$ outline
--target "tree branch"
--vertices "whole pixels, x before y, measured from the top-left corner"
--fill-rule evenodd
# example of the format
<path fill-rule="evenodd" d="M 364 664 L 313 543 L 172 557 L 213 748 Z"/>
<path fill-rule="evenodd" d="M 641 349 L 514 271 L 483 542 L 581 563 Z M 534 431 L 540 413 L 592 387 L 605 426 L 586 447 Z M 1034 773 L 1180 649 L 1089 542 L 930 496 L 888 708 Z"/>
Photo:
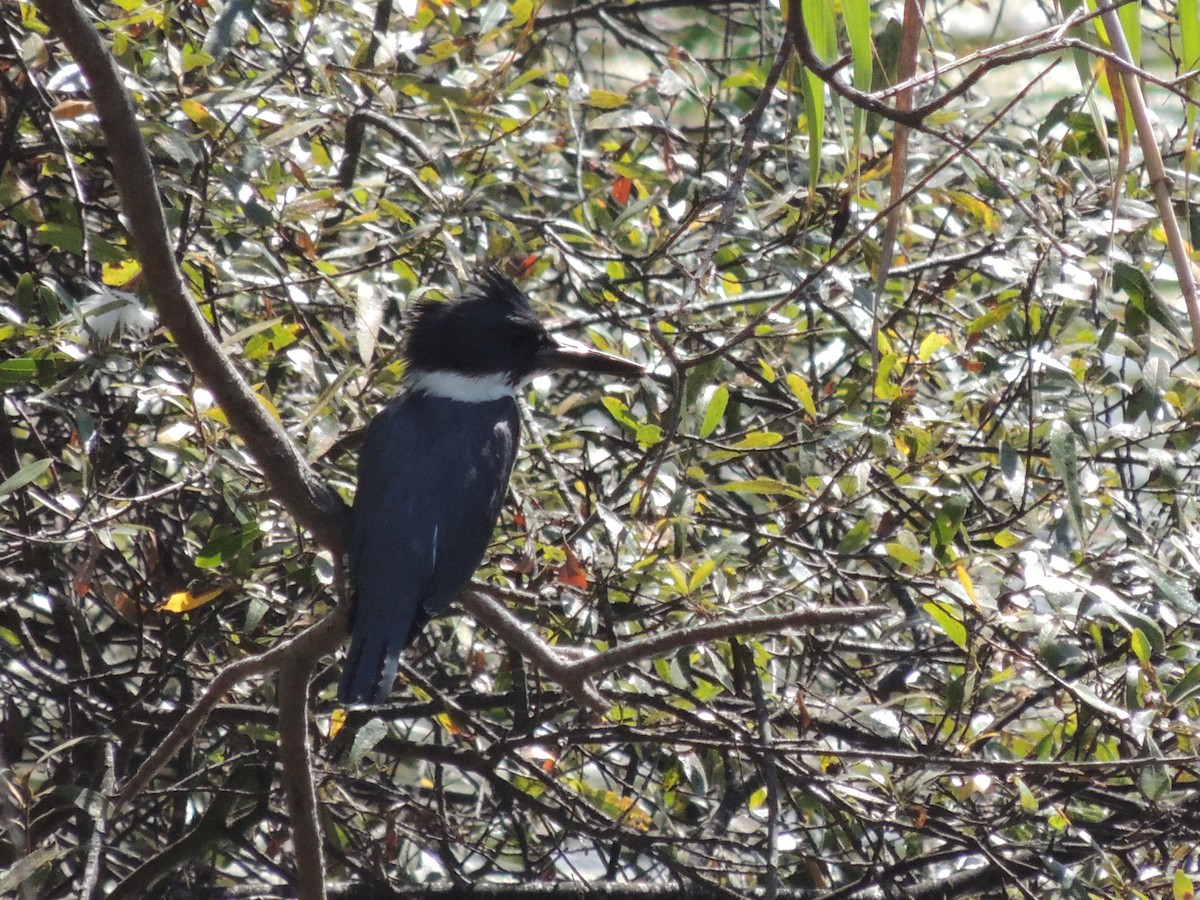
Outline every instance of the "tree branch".
<path fill-rule="evenodd" d="M 341 497 L 312 471 L 289 438 L 223 352 L 199 310 L 185 292 L 172 249 L 151 160 L 139 129 L 136 112 L 111 55 L 77 0 L 36 0 L 38 9 L 84 73 L 110 153 L 114 179 L 122 200 L 125 221 L 136 246 L 145 286 L 161 318 L 194 371 L 212 393 L 239 437 L 244 441 L 274 493 L 302 526 L 309 529 L 323 546 L 341 552 L 349 510 Z"/>
<path fill-rule="evenodd" d="M 341 605 L 301 633 L 261 654 L 232 663 L 220 671 L 197 701 L 128 781 L 115 799 L 117 809 L 139 794 L 157 773 L 201 727 L 211 711 L 228 691 L 247 678 L 274 671 L 291 659 L 316 659 L 337 649 L 344 640 L 347 632 L 348 612 L 346 603 Z"/>
<path fill-rule="evenodd" d="M 892 609 L 881 605 L 842 607 L 803 608 L 778 614 L 756 615 L 714 621 L 673 631 L 636 638 L 617 647 L 568 661 L 531 632 L 528 625 L 509 613 L 500 598 L 499 592 L 489 593 L 479 590 L 469 590 L 460 597 L 461 604 L 478 621 L 490 628 L 510 646 L 590 708 L 604 712 L 610 705 L 602 699 L 591 681 L 595 677 L 636 661 L 661 656 L 674 650 L 715 640 L 771 634 L 794 628 L 855 624 L 887 614 Z M 533 598 L 514 590 L 503 594 L 532 602 Z"/>
<path fill-rule="evenodd" d="M 278 683 L 279 731 L 285 796 L 289 813 L 297 881 L 296 888 L 298 900 L 326 900 L 322 836 L 312 769 L 309 736 L 309 691 L 312 672 L 317 656 L 292 652 L 281 661 Z"/>
<path fill-rule="evenodd" d="M 1115 8 L 1108 8 L 1102 14 L 1105 30 L 1115 53 L 1127 65 L 1120 68 L 1120 79 L 1131 110 L 1150 183 L 1170 250 L 1188 315 L 1192 333 L 1193 352 L 1200 360 L 1200 299 L 1197 292 L 1196 272 L 1190 254 L 1190 245 L 1184 238 L 1174 210 L 1171 194 L 1172 180 L 1167 174 L 1146 106 L 1134 61 Z"/>

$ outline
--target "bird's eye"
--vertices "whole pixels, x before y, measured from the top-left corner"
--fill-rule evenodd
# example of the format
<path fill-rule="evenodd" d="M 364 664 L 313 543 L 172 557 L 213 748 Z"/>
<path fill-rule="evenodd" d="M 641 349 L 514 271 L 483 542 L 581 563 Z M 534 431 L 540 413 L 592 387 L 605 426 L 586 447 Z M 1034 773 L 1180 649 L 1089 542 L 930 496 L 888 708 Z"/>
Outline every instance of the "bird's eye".
<path fill-rule="evenodd" d="M 541 338 L 539 334 L 527 328 L 514 327 L 508 330 L 507 341 L 513 348 L 528 354 L 533 354 L 538 350 L 541 343 Z"/>

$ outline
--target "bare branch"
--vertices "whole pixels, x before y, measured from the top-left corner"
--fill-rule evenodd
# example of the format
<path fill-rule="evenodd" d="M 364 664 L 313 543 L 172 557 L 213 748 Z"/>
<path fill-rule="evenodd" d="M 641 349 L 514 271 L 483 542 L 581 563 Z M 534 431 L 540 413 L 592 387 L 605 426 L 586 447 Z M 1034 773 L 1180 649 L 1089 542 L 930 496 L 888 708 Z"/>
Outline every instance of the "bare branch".
<path fill-rule="evenodd" d="M 1117 56 L 1128 65 L 1120 68 L 1120 77 L 1135 123 L 1151 188 L 1153 192 L 1185 303 L 1192 332 L 1193 352 L 1200 360 L 1200 299 L 1197 295 L 1196 274 L 1190 253 L 1189 243 L 1185 241 L 1175 212 L 1171 195 L 1172 180 L 1167 174 L 1145 103 L 1139 78 L 1133 66 L 1132 55 L 1115 9 L 1110 8 L 1103 12 L 1104 26 Z"/>
<path fill-rule="evenodd" d="M 283 766 L 283 779 L 290 820 L 297 880 L 296 889 L 299 900 L 323 900 L 326 896 L 322 837 L 312 770 L 309 736 L 309 698 L 310 682 L 316 656 L 292 652 L 281 661 L 278 682 L 280 754 Z"/>
<path fill-rule="evenodd" d="M 714 621 L 695 626 L 636 639 L 571 664 L 568 668 L 575 677 L 592 677 L 638 660 L 653 658 L 683 647 L 729 638 L 773 634 L 789 629 L 833 625 L 849 625 L 880 617 L 895 610 L 885 606 L 867 606 L 804 608 L 782 613 Z"/>
<path fill-rule="evenodd" d="M 680 648 L 728 638 L 773 634 L 796 628 L 855 624 L 882 616 L 892 611 L 890 607 L 875 605 L 847 607 L 804 608 L 776 614 L 751 616 L 710 622 L 674 631 L 637 638 L 612 649 L 567 661 L 530 631 L 528 625 L 508 612 L 498 595 L 472 589 L 461 596 L 459 600 L 470 614 L 497 633 L 507 644 L 593 709 L 604 710 L 608 707 L 591 683 L 592 678 L 636 661 L 660 656 Z M 504 592 L 504 596 L 533 600 L 517 592 Z"/>
<path fill-rule="evenodd" d="M 157 773 L 201 727 L 211 711 L 234 686 L 250 677 L 275 671 L 288 660 L 308 658 L 315 659 L 334 651 L 344 640 L 347 629 L 348 611 L 344 603 L 316 623 L 294 637 L 257 656 L 237 661 L 223 668 L 192 707 L 123 787 L 115 800 L 118 809 L 142 791 Z"/>

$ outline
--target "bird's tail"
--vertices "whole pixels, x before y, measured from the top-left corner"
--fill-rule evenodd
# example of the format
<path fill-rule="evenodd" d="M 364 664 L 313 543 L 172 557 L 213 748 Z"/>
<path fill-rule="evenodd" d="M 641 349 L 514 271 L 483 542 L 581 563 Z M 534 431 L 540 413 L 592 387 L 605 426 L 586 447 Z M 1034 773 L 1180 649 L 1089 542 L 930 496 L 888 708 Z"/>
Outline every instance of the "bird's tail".
<path fill-rule="evenodd" d="M 396 677 L 400 655 L 429 619 L 422 612 L 398 634 L 394 622 L 380 623 L 382 627 L 372 627 L 372 623 L 356 623 L 339 684 L 338 696 L 341 703 L 378 705 L 387 700 Z"/>

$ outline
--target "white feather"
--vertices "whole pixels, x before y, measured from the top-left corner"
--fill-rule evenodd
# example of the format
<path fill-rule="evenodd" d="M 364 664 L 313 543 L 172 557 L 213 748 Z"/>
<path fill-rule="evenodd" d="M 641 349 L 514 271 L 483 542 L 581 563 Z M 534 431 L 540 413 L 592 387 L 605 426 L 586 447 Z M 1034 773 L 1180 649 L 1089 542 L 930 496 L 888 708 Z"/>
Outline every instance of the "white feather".
<path fill-rule="evenodd" d="M 420 372 L 414 373 L 412 389 L 424 392 L 433 396 L 469 403 L 491 402 L 508 397 L 516 397 L 516 391 L 503 374 L 495 373 L 479 376 L 469 376 L 442 370 L 444 371 Z"/>

